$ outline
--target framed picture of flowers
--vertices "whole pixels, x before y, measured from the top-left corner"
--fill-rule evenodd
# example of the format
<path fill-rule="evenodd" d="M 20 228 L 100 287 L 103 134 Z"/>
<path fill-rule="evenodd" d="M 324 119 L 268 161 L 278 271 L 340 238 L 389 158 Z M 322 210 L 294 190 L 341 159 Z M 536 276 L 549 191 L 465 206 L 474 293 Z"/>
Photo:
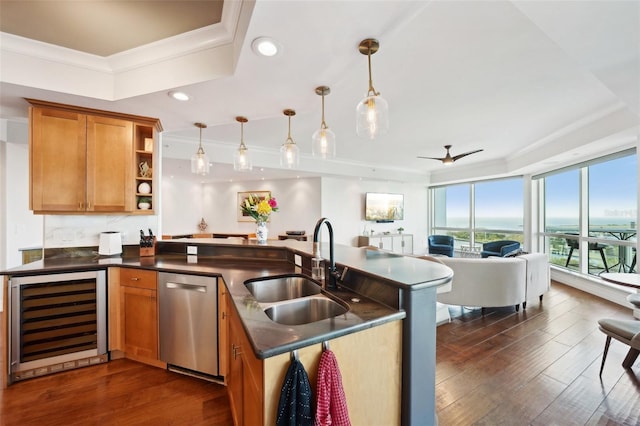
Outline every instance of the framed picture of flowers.
<path fill-rule="evenodd" d="M 256 204 L 263 200 L 271 198 L 271 191 L 248 191 L 246 192 L 238 192 L 237 197 L 237 216 L 239 222 L 256 222 L 256 219 L 250 215 L 250 214 L 243 210 L 242 206 L 251 198 L 254 204 Z"/>

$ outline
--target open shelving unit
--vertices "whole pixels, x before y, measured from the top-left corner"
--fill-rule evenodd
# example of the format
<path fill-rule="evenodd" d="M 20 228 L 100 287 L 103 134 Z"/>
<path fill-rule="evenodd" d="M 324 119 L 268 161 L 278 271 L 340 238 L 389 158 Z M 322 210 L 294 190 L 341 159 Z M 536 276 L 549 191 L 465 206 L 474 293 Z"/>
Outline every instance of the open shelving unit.
<path fill-rule="evenodd" d="M 145 125 L 136 123 L 134 126 L 135 177 L 135 209 L 136 213 L 145 214 L 153 214 L 155 205 L 153 176 L 154 168 L 154 151 L 155 145 L 154 130 L 153 126 Z M 146 198 L 150 200 L 148 209 L 142 208 L 139 203 Z M 140 192 L 141 185 L 145 183 L 150 187 L 150 192 Z"/>

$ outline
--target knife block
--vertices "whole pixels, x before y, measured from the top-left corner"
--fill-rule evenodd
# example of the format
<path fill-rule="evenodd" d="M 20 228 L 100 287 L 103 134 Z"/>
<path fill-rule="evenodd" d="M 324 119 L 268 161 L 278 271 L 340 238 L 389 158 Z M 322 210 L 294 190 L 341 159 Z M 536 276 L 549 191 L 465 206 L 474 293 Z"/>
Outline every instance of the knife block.
<path fill-rule="evenodd" d="M 155 256 L 156 252 L 156 238 L 155 235 L 152 239 L 152 246 L 150 247 L 140 247 L 140 252 L 139 257 L 144 257 Z"/>

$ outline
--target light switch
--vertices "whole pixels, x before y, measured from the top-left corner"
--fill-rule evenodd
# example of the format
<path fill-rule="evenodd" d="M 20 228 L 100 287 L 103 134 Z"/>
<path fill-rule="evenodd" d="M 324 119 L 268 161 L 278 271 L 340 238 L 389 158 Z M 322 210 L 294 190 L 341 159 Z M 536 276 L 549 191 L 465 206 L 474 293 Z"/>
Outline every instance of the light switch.
<path fill-rule="evenodd" d="M 198 252 L 197 247 L 198 246 L 187 246 L 187 255 L 197 255 Z"/>

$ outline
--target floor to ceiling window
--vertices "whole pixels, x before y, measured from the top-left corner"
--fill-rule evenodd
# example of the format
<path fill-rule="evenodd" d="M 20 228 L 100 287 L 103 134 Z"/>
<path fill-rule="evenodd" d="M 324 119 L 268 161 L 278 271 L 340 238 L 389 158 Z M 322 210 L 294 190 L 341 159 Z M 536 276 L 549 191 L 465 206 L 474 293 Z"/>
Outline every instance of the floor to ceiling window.
<path fill-rule="evenodd" d="M 454 245 L 457 255 L 474 254 L 479 253 L 482 243 L 499 240 L 515 240 L 523 243 L 523 180 L 520 176 L 515 178 L 492 180 L 470 183 L 437 187 L 431 189 L 433 210 L 432 227 L 432 234 L 450 235 L 454 237 Z"/>
<path fill-rule="evenodd" d="M 637 207 L 637 155 L 631 150 L 595 160 L 559 171 L 535 177 L 542 183 L 538 186 L 542 192 L 541 210 L 543 246 L 550 257 L 552 264 L 578 272 L 596 275 L 604 271 L 628 272 L 635 270 Z"/>

